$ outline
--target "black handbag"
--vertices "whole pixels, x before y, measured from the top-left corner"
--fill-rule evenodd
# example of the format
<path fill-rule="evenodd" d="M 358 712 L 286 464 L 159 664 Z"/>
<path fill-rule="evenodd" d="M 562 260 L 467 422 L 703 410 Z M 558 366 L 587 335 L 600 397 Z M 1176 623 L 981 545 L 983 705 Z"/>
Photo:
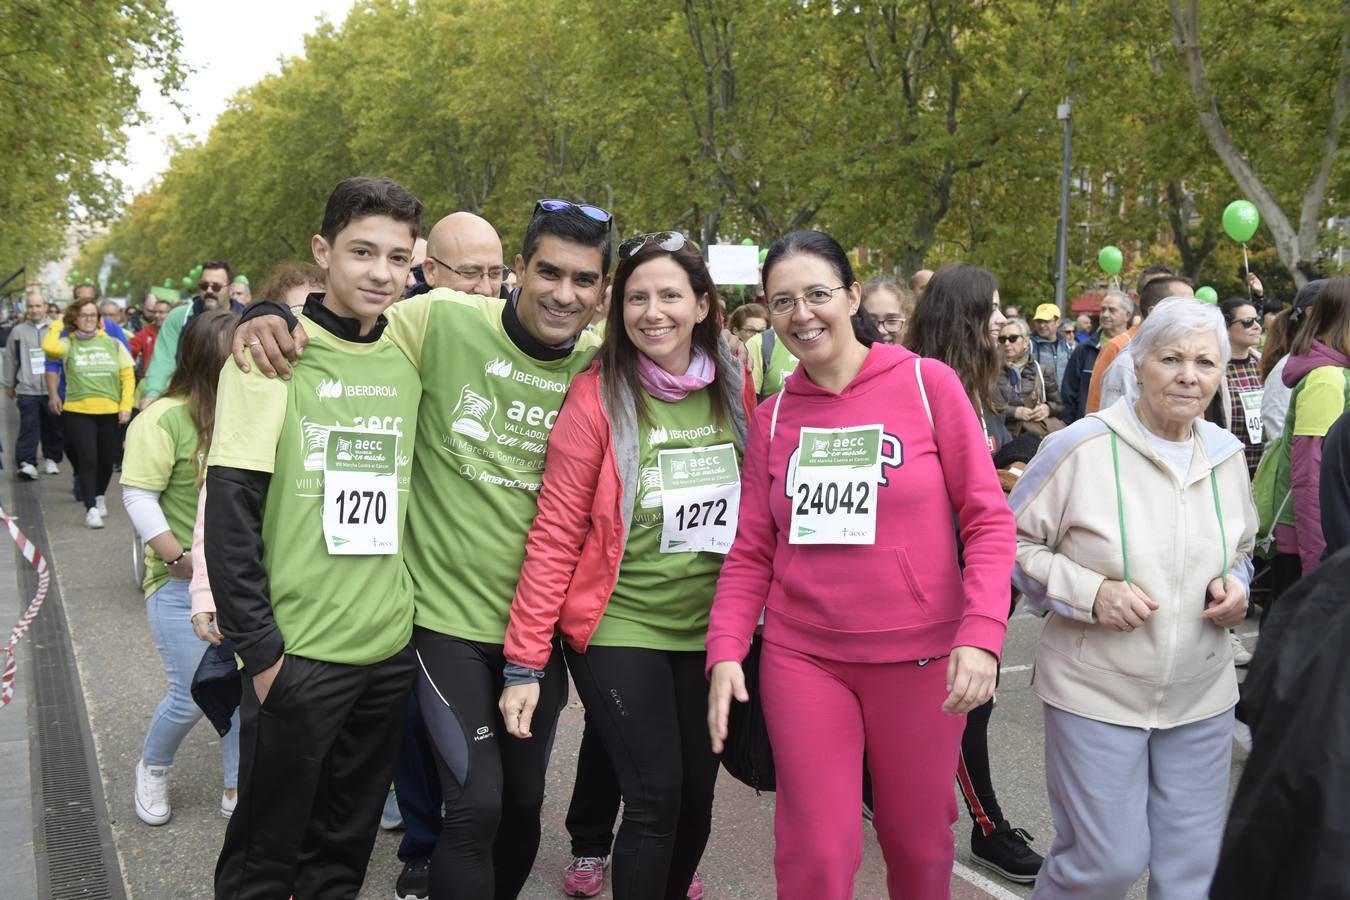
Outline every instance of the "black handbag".
<path fill-rule="evenodd" d="M 756 635 L 742 664 L 749 701 L 743 704 L 733 698 L 728 718 L 728 728 L 721 759 L 722 765 L 732 777 L 759 792 L 773 792 L 777 786 L 773 755 L 760 698 L 759 687 L 761 640 Z"/>
<path fill-rule="evenodd" d="M 222 737 L 231 729 L 231 719 L 241 700 L 243 675 L 236 662 L 233 646 L 226 638 L 218 645 L 208 644 L 191 683 L 190 691 L 194 701 Z"/>

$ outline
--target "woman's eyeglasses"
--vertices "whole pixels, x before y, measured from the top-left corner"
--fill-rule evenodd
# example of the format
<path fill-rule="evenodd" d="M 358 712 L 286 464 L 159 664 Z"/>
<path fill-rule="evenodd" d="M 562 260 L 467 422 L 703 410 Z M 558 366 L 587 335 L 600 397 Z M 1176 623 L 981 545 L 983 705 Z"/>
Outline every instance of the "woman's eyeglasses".
<path fill-rule="evenodd" d="M 844 284 L 830 289 L 816 288 L 796 297 L 783 295 L 776 296 L 768 300 L 767 305 L 772 316 L 779 317 L 791 314 L 796 308 L 798 302 L 802 301 L 809 307 L 821 307 L 830 301 L 835 291 L 845 289 Z"/>
<path fill-rule="evenodd" d="M 1262 320 L 1258 317 L 1245 317 L 1247 318 L 1237 319 L 1229 324 L 1239 324 L 1244 328 L 1250 328 L 1256 325 L 1260 325 Z"/>
<path fill-rule="evenodd" d="M 612 218 L 609 212 L 597 206 L 586 204 L 577 204 L 570 201 L 559 199 L 542 199 L 537 201 L 534 213 L 535 217 L 541 213 L 554 213 L 561 212 L 571 209 L 576 209 L 592 220 L 602 224 L 609 224 Z"/>
<path fill-rule="evenodd" d="M 654 241 L 662 250 L 673 253 L 682 249 L 687 243 L 684 235 L 677 232 L 666 231 L 635 236 L 625 240 L 618 246 L 618 260 L 626 260 L 634 255 L 649 243 Z"/>

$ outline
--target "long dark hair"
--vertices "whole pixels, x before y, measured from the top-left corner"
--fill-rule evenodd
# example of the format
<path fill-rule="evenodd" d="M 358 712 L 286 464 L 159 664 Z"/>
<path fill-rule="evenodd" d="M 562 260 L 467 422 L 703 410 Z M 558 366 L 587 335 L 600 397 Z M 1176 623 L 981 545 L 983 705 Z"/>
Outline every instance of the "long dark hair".
<path fill-rule="evenodd" d="M 601 364 L 602 387 L 610 404 L 618 406 L 622 385 L 626 385 L 634 398 L 638 420 L 644 424 L 652 424 L 645 404 L 641 399 L 644 393 L 638 373 L 638 350 L 627 333 L 624 320 L 626 281 L 639 266 L 656 258 L 668 257 L 681 267 L 688 277 L 694 297 L 707 296 L 708 314 L 693 326 L 690 346 L 702 349 L 714 362 L 714 375 L 709 394 L 715 420 L 721 423 L 728 412 L 724 395 L 725 376 L 719 351 L 721 335 L 718 293 L 702 257 L 688 242 L 677 251 L 667 251 L 651 240 L 630 257 L 619 262 L 613 282 L 604 340 L 598 354 Z"/>
<path fill-rule="evenodd" d="M 1307 314 L 1305 323 L 1300 326 L 1291 344 L 1290 351 L 1291 355 L 1307 354 L 1315 338 L 1344 354 L 1350 354 L 1350 276 L 1337 276 L 1326 280 L 1318 292 Z"/>
<path fill-rule="evenodd" d="M 807 254 L 817 256 L 833 268 L 845 288 L 851 288 L 857 281 L 848 256 L 839 243 L 823 231 L 801 230 L 783 235 L 772 244 L 766 255 L 761 272 L 761 283 L 767 287 L 770 273 L 775 266 L 784 259 L 799 254 Z M 866 348 L 883 341 L 883 337 L 860 303 L 858 310 L 850 317 L 855 338 Z"/>
<path fill-rule="evenodd" d="M 938 359 L 952 368 L 958 375 L 973 405 L 986 411 L 997 410 L 995 387 L 1001 366 L 1000 355 L 989 333 L 994 297 L 998 285 L 995 276 L 985 268 L 963 263 L 943 266 L 935 273 L 917 302 L 904 345 L 919 355 Z"/>
<path fill-rule="evenodd" d="M 233 335 L 239 319 L 238 315 L 226 309 L 210 309 L 192 317 L 183 331 L 179 342 L 177 366 L 162 397 L 185 397 L 188 412 L 197 434 L 196 454 L 202 459 L 208 454 L 214 423 L 214 409 L 220 372 L 229 356 Z M 199 466 L 198 483 L 206 472 L 204 466 Z"/>

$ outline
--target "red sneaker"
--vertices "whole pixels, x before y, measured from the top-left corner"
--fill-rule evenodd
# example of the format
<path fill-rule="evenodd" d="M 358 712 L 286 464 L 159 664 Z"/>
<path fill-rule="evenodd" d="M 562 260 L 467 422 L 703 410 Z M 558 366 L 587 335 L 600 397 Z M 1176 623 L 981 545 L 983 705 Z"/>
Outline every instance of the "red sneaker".
<path fill-rule="evenodd" d="M 597 896 L 602 890 L 608 861 L 608 857 L 575 857 L 564 871 L 563 891 L 566 896 L 587 898 Z"/>

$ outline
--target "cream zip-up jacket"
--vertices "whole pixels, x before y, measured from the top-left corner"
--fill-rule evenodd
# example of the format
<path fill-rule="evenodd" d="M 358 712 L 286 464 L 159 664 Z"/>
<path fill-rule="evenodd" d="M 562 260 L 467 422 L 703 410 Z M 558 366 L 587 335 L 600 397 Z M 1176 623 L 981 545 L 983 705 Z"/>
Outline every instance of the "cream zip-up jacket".
<path fill-rule="evenodd" d="M 1234 707 L 1239 695 L 1227 631 L 1202 618 L 1209 581 L 1224 573 L 1250 591 L 1252 546 L 1257 523 L 1241 441 L 1219 426 L 1197 419 L 1194 429 L 1195 452 L 1184 483 L 1154 451 L 1129 401 L 1124 399 L 1047 437 L 1009 497 L 1017 522 L 1017 562 L 1013 580 L 1032 607 L 1049 613 L 1038 643 L 1032 684 L 1036 695 L 1051 706 L 1098 721 L 1141 728 L 1168 728 L 1209 718 Z M 1131 581 L 1160 606 L 1142 627 L 1125 633 L 1098 624 L 1092 609 L 1103 580 L 1125 580 L 1125 553 Z M 1111 435 L 1116 435 L 1119 471 L 1119 492 L 1114 473 Z"/>

